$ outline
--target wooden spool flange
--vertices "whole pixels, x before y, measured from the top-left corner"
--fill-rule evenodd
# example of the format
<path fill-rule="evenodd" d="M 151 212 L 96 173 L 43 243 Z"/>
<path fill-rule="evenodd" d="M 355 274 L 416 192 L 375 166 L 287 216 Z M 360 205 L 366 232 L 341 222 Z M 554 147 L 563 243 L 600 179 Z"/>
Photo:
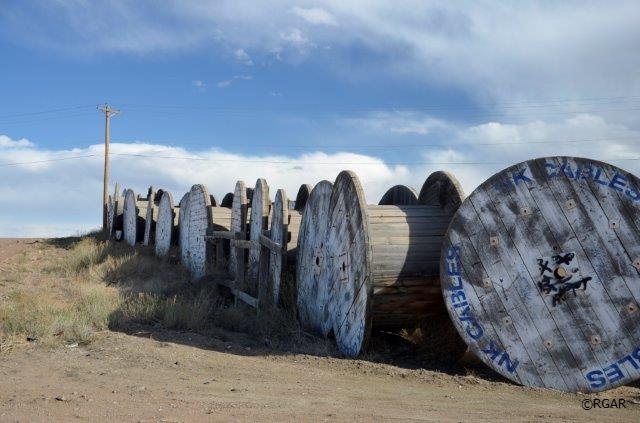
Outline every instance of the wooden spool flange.
<path fill-rule="evenodd" d="M 188 242 L 188 226 L 189 222 L 188 218 L 189 198 L 189 191 L 183 195 L 180 201 L 178 207 L 179 207 L 178 224 L 178 233 L 180 252 L 180 256 L 182 264 L 189 269 L 188 256 L 186 252 L 185 247 Z"/>
<path fill-rule="evenodd" d="M 418 205 L 418 198 L 416 193 L 414 189 L 410 187 L 403 185 L 396 185 L 391 188 L 383 195 L 378 204 L 379 205 Z"/>
<path fill-rule="evenodd" d="M 268 229 L 268 223 L 271 206 L 271 202 L 269 198 L 269 187 L 265 179 L 260 178 L 257 181 L 254 189 L 251 203 L 250 216 L 250 227 L 249 234 L 250 240 L 258 244 L 263 231 Z M 248 256 L 247 275 L 248 289 L 248 293 L 252 295 L 256 295 L 258 291 L 257 283 L 260 264 L 260 248 L 250 248 Z"/>
<path fill-rule="evenodd" d="M 116 183 L 114 193 L 112 197 L 113 203 L 113 208 L 111 212 L 111 224 L 109 230 L 109 236 L 114 237 L 120 240 L 122 236 L 123 226 L 123 222 L 124 200 L 123 194 L 120 190 L 120 187 L 118 183 Z M 119 237 L 117 236 L 119 233 Z"/>
<path fill-rule="evenodd" d="M 416 205 L 385 206 L 373 205 L 367 206 L 359 180 L 352 171 L 343 171 L 338 175 L 332 191 L 328 213 L 328 230 L 325 243 L 328 257 L 328 277 L 333 314 L 333 330 L 339 348 L 346 356 L 357 356 L 366 346 L 371 329 L 388 329 L 413 328 L 429 317 L 446 315 L 440 292 L 439 271 L 439 260 L 441 243 L 451 217 L 440 206 Z"/>
<path fill-rule="evenodd" d="M 182 246 L 181 251 L 185 266 L 189 269 L 194 278 L 202 278 L 209 270 L 209 264 L 211 261 L 211 248 L 213 244 L 206 242 L 205 237 L 209 228 L 213 230 L 228 230 L 231 217 L 231 211 L 226 208 L 214 207 L 211 203 L 211 198 L 205 186 L 200 184 L 193 185 L 189 193 L 187 210 L 185 218 L 187 232 L 184 238 L 185 242 Z"/>
<path fill-rule="evenodd" d="M 179 208 L 173 206 L 173 198 L 170 192 L 165 190 L 158 191 L 159 196 L 158 213 L 155 236 L 155 254 L 160 257 L 166 257 L 172 245 L 177 244 L 178 222 L 178 218 Z"/>
<path fill-rule="evenodd" d="M 323 180 L 314 186 L 310 194 L 305 208 L 302 214 L 298 237 L 298 259 L 296 269 L 296 281 L 298 318 L 302 325 L 326 336 L 330 333 L 333 324 L 332 315 L 329 309 L 330 302 L 327 275 L 325 262 L 328 258 L 324 242 L 328 223 L 329 202 L 333 185 L 331 182 Z"/>
<path fill-rule="evenodd" d="M 247 191 L 246 185 L 244 181 L 237 181 L 234 192 L 233 197 L 231 216 L 230 231 L 234 234 L 240 234 L 240 240 L 246 240 L 246 225 L 248 208 Z M 232 276 L 237 276 L 238 253 L 244 254 L 243 250 L 240 250 L 232 247 L 229 254 L 228 271 Z"/>
<path fill-rule="evenodd" d="M 233 202 L 234 194 L 230 192 L 224 196 L 220 205 L 221 207 L 225 207 L 231 209 L 233 205 Z"/>
<path fill-rule="evenodd" d="M 132 246 L 143 240 L 145 221 L 143 216 L 146 216 L 146 202 L 142 200 L 138 200 L 133 190 L 127 189 L 124 194 L 123 221 L 123 238 L 127 244 Z"/>
<path fill-rule="evenodd" d="M 271 284 L 270 289 L 272 297 L 272 304 L 279 305 L 281 286 L 281 280 L 282 272 L 286 264 L 287 255 L 286 253 L 287 249 L 286 245 L 288 236 L 288 223 L 289 219 L 288 200 L 286 193 L 283 189 L 279 189 L 276 194 L 275 200 L 272 208 L 271 221 L 270 239 L 283 247 L 279 254 L 270 250 L 269 267 L 269 280 Z"/>
<path fill-rule="evenodd" d="M 145 225 L 144 234 L 143 245 L 147 246 L 155 242 L 155 233 L 157 221 L 158 213 L 158 205 L 156 199 L 156 193 L 152 186 L 150 187 L 147 202 L 147 208 L 145 220 Z"/>
<path fill-rule="evenodd" d="M 464 198 L 464 193 L 459 183 L 455 177 L 447 172 L 443 171 L 436 171 L 430 175 L 422 186 L 418 199 L 418 204 L 433 205 L 439 205 L 451 213 L 455 213 Z"/>
<path fill-rule="evenodd" d="M 640 297 L 640 179 L 611 165 L 593 160 L 569 157 L 549 157 L 523 162 L 501 171 L 479 186 L 463 203 L 455 215 L 444 241 L 441 260 L 442 290 L 449 314 L 461 335 L 475 354 L 490 367 L 514 382 L 529 386 L 546 387 L 567 391 L 594 392 L 625 384 L 640 378 L 640 321 L 638 311 Z"/>
<path fill-rule="evenodd" d="M 300 186 L 295 199 L 294 210 L 301 212 L 303 211 L 307 203 L 310 193 L 312 189 L 311 185 L 307 184 L 304 184 Z"/>

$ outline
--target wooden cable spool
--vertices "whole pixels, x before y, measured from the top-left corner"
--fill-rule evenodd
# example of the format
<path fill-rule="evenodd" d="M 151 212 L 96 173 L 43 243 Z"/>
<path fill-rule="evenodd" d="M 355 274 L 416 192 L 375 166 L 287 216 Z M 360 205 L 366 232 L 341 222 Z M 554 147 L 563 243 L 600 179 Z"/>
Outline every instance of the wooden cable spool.
<path fill-rule="evenodd" d="M 124 193 L 123 222 L 123 238 L 128 244 L 132 246 L 143 240 L 144 234 L 145 219 L 146 213 L 147 202 L 143 200 L 138 200 L 133 190 L 127 189 Z"/>
<path fill-rule="evenodd" d="M 264 231 L 268 229 L 269 216 L 271 207 L 271 202 L 269 198 L 269 187 L 265 179 L 260 178 L 256 182 L 251 201 L 249 238 L 257 245 L 260 237 Z M 247 271 L 248 293 L 255 296 L 258 292 L 258 288 L 256 283 L 258 279 L 260 263 L 260 248 L 250 248 L 248 256 Z"/>
<path fill-rule="evenodd" d="M 308 184 L 302 184 L 299 188 L 295 199 L 294 206 L 294 210 L 301 212 L 304 210 L 310 194 L 312 190 L 312 186 Z"/>
<path fill-rule="evenodd" d="M 327 233 L 325 238 L 327 275 L 333 319 L 333 330 L 339 349 L 347 356 L 358 356 L 365 348 L 372 329 L 395 330 L 402 328 L 413 328 L 429 318 L 446 315 L 440 291 L 439 270 L 440 247 L 451 217 L 450 213 L 436 205 L 366 205 L 364 194 L 357 176 L 352 171 L 344 171 L 339 174 L 333 187 L 329 204 Z"/>
<path fill-rule="evenodd" d="M 174 207 L 173 198 L 170 192 L 165 190 L 158 190 L 158 196 L 159 200 L 158 205 L 158 214 L 155 235 L 155 254 L 160 257 L 166 257 L 169 253 L 171 246 L 177 244 L 178 228 L 178 223 L 179 207 Z"/>
<path fill-rule="evenodd" d="M 124 200 L 123 194 L 120 190 L 120 186 L 117 182 L 115 185 L 114 193 L 112 197 L 113 203 L 113 208 L 111 214 L 111 222 L 109 230 L 109 236 L 120 240 L 122 236 L 123 226 L 123 222 Z"/>
<path fill-rule="evenodd" d="M 418 199 L 418 204 L 424 204 L 441 205 L 447 212 L 455 213 L 464 198 L 464 194 L 462 188 L 456 178 L 450 173 L 443 171 L 436 171 L 430 175 L 422 186 Z"/>
<path fill-rule="evenodd" d="M 383 195 L 378 204 L 379 205 L 418 205 L 418 197 L 414 189 L 410 187 L 403 185 L 397 185 L 392 187 Z"/>
<path fill-rule="evenodd" d="M 156 193 L 152 186 L 151 188 L 150 186 L 147 201 L 147 208 L 145 220 L 145 225 L 144 234 L 143 245 L 147 246 L 155 242 L 155 234 L 157 222 L 158 214 L 158 204 L 156 200 Z"/>
<path fill-rule="evenodd" d="M 473 352 L 490 367 L 515 382 L 528 386 L 545 387 L 574 392 L 598 392 L 640 379 L 640 179 L 614 166 L 594 160 L 570 157 L 549 157 L 519 163 L 498 173 L 479 186 L 461 205 L 454 217 L 444 242 L 441 259 L 442 291 L 448 311 L 456 327 Z"/>
<path fill-rule="evenodd" d="M 178 207 L 179 207 L 178 224 L 178 242 L 180 249 L 180 256 L 181 262 L 185 267 L 189 268 L 188 259 L 189 258 L 187 254 L 184 246 L 186 246 L 188 242 L 188 226 L 189 222 L 188 217 L 189 197 L 189 191 L 183 195 L 180 201 Z"/>
<path fill-rule="evenodd" d="M 188 194 L 187 209 L 186 214 L 184 219 L 186 231 L 181 249 L 181 253 L 184 265 L 188 268 L 194 278 L 200 278 L 204 276 L 208 273 L 212 256 L 211 250 L 212 244 L 206 242 L 205 238 L 208 229 L 217 230 L 228 230 L 231 219 L 231 211 L 226 208 L 212 206 L 211 198 L 205 186 L 200 184 L 192 185 L 191 191 Z"/>
<path fill-rule="evenodd" d="M 277 306 L 279 304 L 281 287 L 282 272 L 286 265 L 287 261 L 286 247 L 288 234 L 289 218 L 288 199 L 286 193 L 283 189 L 279 189 L 276 194 L 275 200 L 271 212 L 271 222 L 270 239 L 281 246 L 281 250 L 279 254 L 274 251 L 270 251 L 269 264 L 269 275 L 271 299 L 272 303 Z"/>
<path fill-rule="evenodd" d="M 225 207 L 231 209 L 233 205 L 233 201 L 234 195 L 233 193 L 229 192 L 223 198 L 220 205 L 221 207 Z"/>
<path fill-rule="evenodd" d="M 230 231 L 241 240 L 246 240 L 246 236 L 248 205 L 248 190 L 244 181 L 237 181 L 234 191 L 231 214 Z M 228 271 L 233 277 L 238 277 L 237 272 L 238 264 L 238 254 L 242 254 L 242 260 L 244 263 L 244 251 L 236 248 L 230 248 L 228 264 Z"/>
<path fill-rule="evenodd" d="M 298 236 L 298 259 L 296 269 L 296 298 L 299 322 L 304 326 L 326 336 L 331 332 L 332 324 L 331 312 L 329 308 L 329 293 L 325 262 L 328 256 L 325 247 L 324 240 L 328 224 L 328 218 L 329 202 L 333 185 L 330 181 L 323 180 L 316 184 L 310 194 L 302 215 Z"/>

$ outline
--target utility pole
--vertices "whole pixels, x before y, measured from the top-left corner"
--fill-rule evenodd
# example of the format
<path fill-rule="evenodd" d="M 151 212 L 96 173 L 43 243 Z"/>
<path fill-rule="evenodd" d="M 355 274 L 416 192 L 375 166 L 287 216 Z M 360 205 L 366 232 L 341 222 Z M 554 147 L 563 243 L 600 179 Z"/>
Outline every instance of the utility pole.
<path fill-rule="evenodd" d="M 102 106 L 97 106 L 97 110 L 105 114 L 105 137 L 104 141 L 105 145 L 104 163 L 103 186 L 103 224 L 102 226 L 104 234 L 107 235 L 108 228 L 107 217 L 108 194 L 109 174 L 109 155 L 110 133 L 110 123 L 111 117 L 116 116 L 120 111 L 112 108 L 106 103 Z"/>

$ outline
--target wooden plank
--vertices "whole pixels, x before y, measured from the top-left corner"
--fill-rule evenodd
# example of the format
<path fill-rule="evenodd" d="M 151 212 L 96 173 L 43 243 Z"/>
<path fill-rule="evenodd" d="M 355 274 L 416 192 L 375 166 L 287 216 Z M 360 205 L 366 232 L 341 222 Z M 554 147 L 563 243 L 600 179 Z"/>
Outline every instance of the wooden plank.
<path fill-rule="evenodd" d="M 236 238 L 236 234 L 232 231 L 228 230 L 230 231 L 212 231 L 208 232 L 208 234 L 205 238 L 206 240 L 215 241 L 219 239 L 227 239 L 231 240 Z"/>

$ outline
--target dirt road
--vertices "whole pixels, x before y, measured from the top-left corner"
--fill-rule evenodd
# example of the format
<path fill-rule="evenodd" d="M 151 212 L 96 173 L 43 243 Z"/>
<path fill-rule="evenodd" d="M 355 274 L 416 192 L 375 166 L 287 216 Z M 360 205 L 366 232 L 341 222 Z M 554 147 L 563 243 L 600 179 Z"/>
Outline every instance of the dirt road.
<path fill-rule="evenodd" d="M 107 330 L 96 333 L 91 343 L 85 346 L 74 344 L 50 347 L 25 341 L 0 352 L 0 421 L 351 421 L 452 421 L 640 421 L 640 388 L 624 387 L 598 395 L 566 394 L 550 390 L 528 389 L 504 382 L 479 363 L 471 361 L 447 372 L 427 370 L 387 357 L 383 363 L 367 360 L 352 360 L 333 357 L 295 354 L 266 347 L 264 343 L 248 335 L 221 330 L 215 335 L 205 336 L 191 332 L 168 330 L 159 325 L 132 325 L 119 331 Z M 1 242 L 2 258 L 0 268 L 20 267 L 20 277 L 35 289 L 40 286 L 64 286 L 62 282 L 51 285 L 43 284 L 47 273 L 34 273 L 37 266 L 26 266 L 24 262 L 35 263 L 37 257 L 66 254 L 63 250 L 11 241 L 17 245 L 10 253 Z M 583 410 L 581 404 L 585 398 L 624 399 L 626 408 Z M 14 277 L 6 280 L 0 291 L 9 292 L 17 283 Z"/>

